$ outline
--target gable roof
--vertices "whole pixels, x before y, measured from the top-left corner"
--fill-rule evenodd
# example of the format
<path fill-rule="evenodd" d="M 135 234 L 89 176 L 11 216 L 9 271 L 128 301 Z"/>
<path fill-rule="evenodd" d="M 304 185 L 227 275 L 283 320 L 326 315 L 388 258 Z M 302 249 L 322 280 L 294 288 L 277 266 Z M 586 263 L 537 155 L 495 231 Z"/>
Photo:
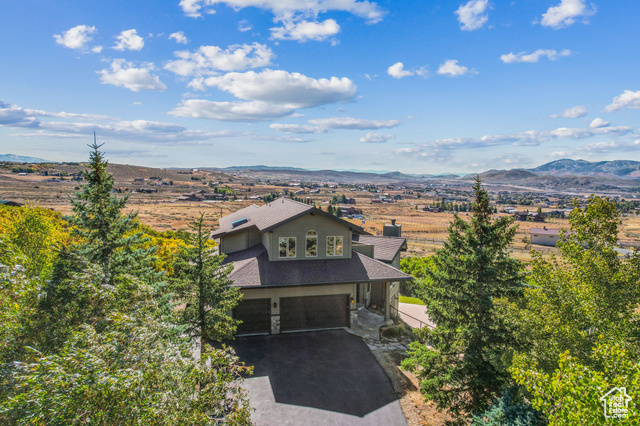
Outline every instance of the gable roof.
<path fill-rule="evenodd" d="M 228 276 L 233 282 L 232 287 L 248 287 L 252 288 L 328 284 L 392 281 L 409 281 L 412 277 L 380 261 L 371 258 L 360 253 L 354 252 L 352 258 L 285 261 L 276 261 L 270 262 L 266 250 L 261 243 L 246 250 L 232 254 L 225 259 L 225 263 L 233 263 L 234 269 Z"/>
<path fill-rule="evenodd" d="M 558 236 L 560 233 L 560 229 L 535 228 L 533 227 L 531 228 L 530 229 L 530 234 L 547 235 L 554 236 Z"/>
<path fill-rule="evenodd" d="M 406 239 L 401 237 L 382 236 L 362 235 L 354 235 L 352 240 L 365 244 L 374 246 L 374 258 L 388 263 L 392 262 L 398 253 L 406 244 Z"/>
<path fill-rule="evenodd" d="M 303 215 L 312 213 L 322 215 L 336 221 L 350 228 L 354 231 L 360 233 L 366 232 L 360 227 L 323 211 L 312 206 L 282 197 L 262 206 L 252 205 L 236 212 L 223 217 L 219 221 L 220 227 L 212 233 L 212 237 L 214 238 L 233 233 L 253 227 L 257 228 L 262 233 L 267 232 L 281 225 L 291 221 Z M 234 222 L 240 221 L 244 221 L 234 226 Z"/>

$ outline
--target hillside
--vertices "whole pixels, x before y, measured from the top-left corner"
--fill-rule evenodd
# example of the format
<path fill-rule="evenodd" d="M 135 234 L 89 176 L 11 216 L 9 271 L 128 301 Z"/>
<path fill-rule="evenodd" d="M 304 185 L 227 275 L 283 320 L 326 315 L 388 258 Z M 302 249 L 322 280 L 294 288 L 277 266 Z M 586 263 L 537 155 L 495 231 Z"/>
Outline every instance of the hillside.
<path fill-rule="evenodd" d="M 0 154 L 0 162 L 7 162 L 30 163 L 46 163 L 51 162 L 41 158 L 25 156 L 21 156 L 13 154 Z"/>
<path fill-rule="evenodd" d="M 630 179 L 636 179 L 640 178 L 640 162 L 629 160 L 617 160 L 611 161 L 591 162 L 583 160 L 561 159 L 527 170 L 528 171 L 539 175 L 543 174 L 555 176 L 575 175 L 580 176 L 591 176 L 612 177 Z"/>

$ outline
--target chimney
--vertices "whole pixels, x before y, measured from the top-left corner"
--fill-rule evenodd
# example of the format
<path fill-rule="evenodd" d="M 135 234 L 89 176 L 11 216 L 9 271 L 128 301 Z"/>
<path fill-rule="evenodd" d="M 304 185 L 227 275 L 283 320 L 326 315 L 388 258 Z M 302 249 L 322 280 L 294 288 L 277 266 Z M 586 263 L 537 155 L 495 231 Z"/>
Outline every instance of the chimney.
<path fill-rule="evenodd" d="M 402 236 L 401 235 L 401 225 L 396 225 L 396 219 L 392 219 L 390 225 L 386 223 L 383 227 L 383 236 L 398 237 Z"/>

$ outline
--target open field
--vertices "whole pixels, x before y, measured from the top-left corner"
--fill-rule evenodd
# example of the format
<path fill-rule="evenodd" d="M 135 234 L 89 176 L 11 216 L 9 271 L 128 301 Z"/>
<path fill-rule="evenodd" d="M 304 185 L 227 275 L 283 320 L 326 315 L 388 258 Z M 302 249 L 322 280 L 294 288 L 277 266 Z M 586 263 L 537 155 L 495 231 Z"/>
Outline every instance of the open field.
<path fill-rule="evenodd" d="M 219 218 L 254 203 L 261 204 L 261 200 L 249 200 L 249 196 L 264 196 L 271 193 L 298 192 L 300 188 L 286 183 L 254 180 L 250 178 L 206 170 L 170 170 L 121 165 L 110 165 L 118 190 L 129 195 L 128 210 L 138 212 L 141 222 L 157 230 L 186 229 L 188 223 L 203 213 L 208 226 L 216 226 Z M 304 198 L 326 210 L 332 197 L 336 195 L 344 195 L 355 200 L 355 208 L 362 211 L 365 221 L 363 225 L 361 219 L 347 219 L 374 234 L 381 235 L 383 226 L 393 219 L 402 226 L 402 235 L 408 239 L 408 249 L 405 255 L 431 255 L 439 248 L 447 237 L 447 229 L 454 216 L 449 212 L 424 212 L 422 207 L 442 198 L 435 189 L 419 198 L 412 192 L 387 185 L 369 186 L 365 189 L 357 186 L 323 185 L 314 192 L 307 190 L 299 198 Z M 0 199 L 36 204 L 67 214 L 71 212 L 70 198 L 83 182 L 71 180 L 73 174 L 78 172 L 82 165 L 76 164 L 45 164 L 38 166 L 41 174 L 33 173 L 21 174 L 13 172 L 9 167 L 0 168 Z M 514 258 L 529 262 L 531 247 L 547 255 L 558 251 L 554 248 L 528 245 L 529 228 L 533 227 L 568 228 L 568 219 L 547 218 L 545 223 L 517 222 L 518 230 L 512 246 Z M 619 237 L 624 243 L 640 245 L 640 217 L 632 214 L 622 216 Z M 236 194 L 225 201 L 185 201 L 184 196 L 202 191 L 211 193 L 218 188 L 229 190 Z M 402 198 L 393 203 L 372 203 L 371 199 L 380 196 L 381 192 L 390 197 L 397 196 Z M 470 214 L 461 212 L 459 216 L 466 220 Z M 529 206 L 530 211 L 535 211 L 536 206 Z"/>

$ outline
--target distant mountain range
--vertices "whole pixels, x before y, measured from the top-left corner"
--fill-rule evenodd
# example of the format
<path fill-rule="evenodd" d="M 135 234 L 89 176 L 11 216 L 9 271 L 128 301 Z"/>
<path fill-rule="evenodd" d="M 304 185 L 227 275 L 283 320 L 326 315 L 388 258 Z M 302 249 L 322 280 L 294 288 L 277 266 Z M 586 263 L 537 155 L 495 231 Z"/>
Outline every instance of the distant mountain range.
<path fill-rule="evenodd" d="M 536 174 L 543 174 L 555 176 L 573 175 L 580 176 L 593 176 L 614 177 L 632 179 L 640 178 L 640 161 L 624 160 L 590 162 L 583 160 L 560 159 L 540 166 L 532 169 L 527 170 Z"/>
<path fill-rule="evenodd" d="M 22 156 L 11 154 L 0 154 L 0 161 L 8 162 L 31 163 L 43 163 L 52 162 L 47 160 L 35 157 Z"/>

